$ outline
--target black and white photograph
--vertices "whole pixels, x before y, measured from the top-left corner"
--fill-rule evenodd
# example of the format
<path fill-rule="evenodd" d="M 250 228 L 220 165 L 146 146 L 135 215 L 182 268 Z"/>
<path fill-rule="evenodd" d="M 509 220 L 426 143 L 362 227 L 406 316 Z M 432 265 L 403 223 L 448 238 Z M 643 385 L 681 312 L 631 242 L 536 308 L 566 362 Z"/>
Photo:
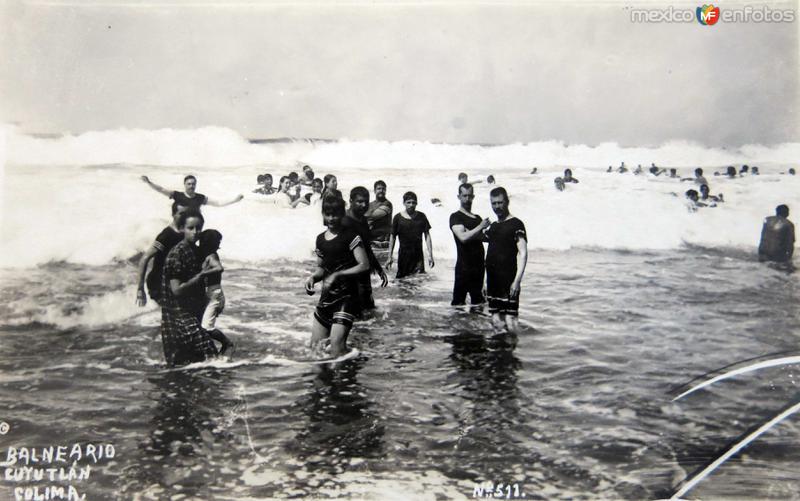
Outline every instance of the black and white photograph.
<path fill-rule="evenodd" d="M 17 501 L 354 499 L 359 500 L 783 500 L 800 498 L 800 287 L 793 257 L 800 188 L 800 4 L 796 1 L 732 0 L 711 4 L 675 0 L 352 1 L 212 0 L 4 0 L 0 10 L 0 498 Z"/>

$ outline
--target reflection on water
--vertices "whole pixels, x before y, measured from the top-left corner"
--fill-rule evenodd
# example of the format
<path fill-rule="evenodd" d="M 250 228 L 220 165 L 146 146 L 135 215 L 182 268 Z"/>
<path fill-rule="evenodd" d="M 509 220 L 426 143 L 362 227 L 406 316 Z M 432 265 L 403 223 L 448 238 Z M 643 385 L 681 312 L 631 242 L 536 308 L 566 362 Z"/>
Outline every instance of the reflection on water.
<path fill-rule="evenodd" d="M 156 309 L 104 316 L 119 300 L 132 305 L 132 264 L 99 267 L 53 266 L 8 275 L 0 287 L 4 324 L 0 329 L 0 406 L 13 431 L 0 438 L 0 446 L 97 441 L 113 443 L 119 456 L 99 470 L 85 490 L 93 500 L 116 497 L 221 499 L 296 497 L 384 499 L 393 496 L 448 499 L 471 496 L 475 481 L 518 483 L 530 499 L 652 499 L 670 494 L 675 485 L 749 428 L 774 414 L 797 395 L 798 366 L 776 367 L 728 380 L 673 403 L 668 390 L 701 374 L 747 358 L 797 348 L 800 291 L 795 277 L 758 264 L 752 257 L 690 248 L 685 251 L 647 252 L 576 251 L 532 253 L 519 308 L 524 327 L 518 335 L 493 333 L 488 317 L 451 308 L 452 264 L 442 261 L 427 274 L 375 289 L 378 310 L 355 326 L 348 341 L 362 355 L 335 368 L 305 364 L 314 300 L 303 292 L 303 278 L 311 263 L 273 262 L 266 268 L 228 266 L 225 286 L 229 304 L 219 323 L 238 345 L 235 359 L 184 370 L 163 371 Z M 787 499 L 796 495 L 797 420 L 785 420 L 691 492 L 701 498 Z"/>

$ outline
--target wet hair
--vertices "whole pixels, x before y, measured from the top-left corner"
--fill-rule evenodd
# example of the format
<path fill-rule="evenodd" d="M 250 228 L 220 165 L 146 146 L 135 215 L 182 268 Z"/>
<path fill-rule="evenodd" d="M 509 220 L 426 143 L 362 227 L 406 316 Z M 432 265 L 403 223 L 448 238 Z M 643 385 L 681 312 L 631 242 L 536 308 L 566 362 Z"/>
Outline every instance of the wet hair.
<path fill-rule="evenodd" d="M 418 201 L 417 195 L 413 192 L 409 191 L 403 194 L 403 203 L 404 203 L 409 200 L 414 200 L 415 202 Z"/>
<path fill-rule="evenodd" d="M 729 175 L 736 175 L 736 171 L 735 167 L 731 166 L 729 166 L 726 170 L 726 174 Z"/>
<path fill-rule="evenodd" d="M 495 179 L 493 175 L 489 175 L 487 178 L 487 183 L 492 184 L 495 182 Z"/>
<path fill-rule="evenodd" d="M 374 183 L 374 189 L 377 189 L 378 186 L 383 186 L 384 188 L 388 188 L 387 187 L 386 183 L 383 180 L 379 180 Z"/>
<path fill-rule="evenodd" d="M 749 170 L 749 166 L 745 164 L 745 165 L 742 166 L 741 171 L 742 172 L 748 172 Z"/>
<path fill-rule="evenodd" d="M 195 181 L 196 182 L 197 182 L 197 178 L 193 175 L 186 175 L 183 181 L 185 183 L 190 179 Z"/>
<path fill-rule="evenodd" d="M 345 202 L 340 198 L 334 196 L 330 196 L 323 199 L 321 205 L 321 212 L 323 215 L 330 214 L 344 217 L 345 213 Z"/>
<path fill-rule="evenodd" d="M 696 168 L 694 172 L 696 176 L 697 175 L 702 176 L 703 174 L 703 169 L 701 168 Z"/>
<path fill-rule="evenodd" d="M 336 176 L 332 174 L 326 174 L 323 179 L 324 181 L 324 185 L 328 185 L 331 179 L 336 178 Z"/>
<path fill-rule="evenodd" d="M 788 217 L 789 215 L 789 208 L 786 204 L 782 204 L 778 206 L 777 206 L 775 210 L 776 215 L 779 216 L 784 217 Z"/>
<path fill-rule="evenodd" d="M 458 193 L 460 195 L 462 190 L 466 190 L 468 189 L 474 192 L 474 188 L 472 184 L 468 183 L 462 183 L 460 186 L 459 184 Z"/>
<path fill-rule="evenodd" d="M 490 191 L 490 197 L 492 198 L 500 196 L 503 196 L 506 202 L 509 202 L 509 198 L 506 190 L 502 187 L 498 187 L 493 189 Z"/>
<path fill-rule="evenodd" d="M 670 168 L 669 172 L 672 174 L 673 173 L 677 173 L 677 169 L 675 168 Z"/>
<path fill-rule="evenodd" d="M 200 212 L 200 211 L 194 208 L 189 208 L 178 217 L 177 224 L 178 228 L 180 229 L 184 228 L 188 219 L 193 218 L 199 218 L 201 222 L 201 225 L 204 224 L 204 218 Z"/>
<path fill-rule="evenodd" d="M 564 172 L 564 176 L 567 176 L 568 173 L 570 177 L 572 174 L 572 173 L 571 169 L 565 169 Z"/>
<path fill-rule="evenodd" d="M 796 172 L 794 168 L 789 168 L 788 173 L 791 175 L 795 175 Z"/>
<path fill-rule="evenodd" d="M 199 248 L 202 256 L 207 256 L 215 252 L 219 249 L 222 238 L 221 232 L 213 229 L 208 229 L 201 232 L 199 236 Z"/>
<path fill-rule="evenodd" d="M 370 196 L 368 191 L 365 187 L 361 186 L 357 186 L 352 188 L 350 192 L 350 199 L 351 201 L 360 196 L 365 197 L 368 201 Z"/>
<path fill-rule="evenodd" d="M 262 184 L 264 181 L 265 177 L 263 174 L 259 174 L 257 177 L 257 182 L 258 184 Z"/>
<path fill-rule="evenodd" d="M 753 174 L 758 174 L 759 172 L 759 168 L 757 166 L 753 166 L 750 171 Z"/>
<path fill-rule="evenodd" d="M 692 189 L 690 189 L 685 192 L 685 196 L 688 198 L 699 198 L 699 194 L 696 190 Z"/>
<path fill-rule="evenodd" d="M 181 207 L 187 208 L 186 207 L 185 205 L 181 205 L 178 201 L 174 201 L 171 206 L 171 213 L 173 216 L 178 212 L 178 208 Z"/>

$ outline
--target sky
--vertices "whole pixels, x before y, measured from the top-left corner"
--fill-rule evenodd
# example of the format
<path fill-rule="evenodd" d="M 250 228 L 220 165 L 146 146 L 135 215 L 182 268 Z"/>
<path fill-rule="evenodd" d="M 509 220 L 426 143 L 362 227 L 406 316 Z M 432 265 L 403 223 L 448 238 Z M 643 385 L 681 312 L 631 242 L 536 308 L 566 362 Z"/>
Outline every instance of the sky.
<path fill-rule="evenodd" d="M 800 140 L 798 41 L 799 20 L 791 23 L 632 23 L 630 9 L 696 8 L 697 3 L 658 1 L 640 3 L 605 1 L 480 3 L 452 2 L 422 3 L 314 3 L 171 1 L 10 1 L 0 5 L 0 119 L 32 133 L 79 133 L 93 130 L 228 127 L 248 138 L 307 137 L 497 144 L 553 140 L 591 145 L 613 141 L 625 146 L 654 146 L 682 138 L 718 148 L 757 143 L 769 145 Z M 796 2 L 766 4 L 771 9 L 798 9 Z M 764 3 L 726 1 L 723 9 Z"/>

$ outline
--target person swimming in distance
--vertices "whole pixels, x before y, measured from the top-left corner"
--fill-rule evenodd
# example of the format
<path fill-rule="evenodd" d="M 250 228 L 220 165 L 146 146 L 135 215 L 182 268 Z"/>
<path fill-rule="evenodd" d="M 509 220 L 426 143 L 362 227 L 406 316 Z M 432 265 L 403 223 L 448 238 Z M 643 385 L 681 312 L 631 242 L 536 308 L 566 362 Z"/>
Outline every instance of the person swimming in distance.
<path fill-rule="evenodd" d="M 687 207 L 691 212 L 695 212 L 699 207 L 703 207 L 706 205 L 699 201 L 699 195 L 697 191 L 693 189 L 685 191 L 685 196 L 688 201 L 687 203 Z"/>
<path fill-rule="evenodd" d="M 670 178 L 677 178 L 679 177 L 676 168 L 670 168 L 669 171 L 670 174 L 669 175 Z"/>
<path fill-rule="evenodd" d="M 493 175 L 489 175 L 486 180 L 487 184 L 491 185 L 494 184 L 495 184 L 495 179 Z"/>
<path fill-rule="evenodd" d="M 554 180 L 554 184 L 555 188 L 559 191 L 564 191 L 565 187 L 565 185 L 564 180 L 560 177 L 556 177 Z"/>
<path fill-rule="evenodd" d="M 707 204 L 711 207 L 715 207 L 717 202 L 723 201 L 717 196 L 710 195 L 710 189 L 708 185 L 704 184 L 700 186 L 700 196 L 699 200 L 706 204 Z"/>
<path fill-rule="evenodd" d="M 741 177 L 748 174 L 749 170 L 749 166 L 745 164 L 741 168 L 739 175 Z"/>
<path fill-rule="evenodd" d="M 293 196 L 293 187 L 290 178 L 287 176 L 282 176 L 279 182 L 279 190 L 274 200 L 275 200 L 276 205 L 282 208 L 296 208 L 301 203 L 305 202 L 305 200 L 301 198 L 297 198 Z"/>
<path fill-rule="evenodd" d="M 759 169 L 757 166 L 753 166 L 751 169 L 751 175 L 759 175 Z"/>
<path fill-rule="evenodd" d="M 664 168 L 659 168 L 654 164 L 653 163 L 649 169 L 649 173 L 657 177 L 661 175 L 662 174 L 666 173 L 666 169 Z"/>
<path fill-rule="evenodd" d="M 343 199 L 342 193 L 337 189 L 338 185 L 338 181 L 335 175 L 330 174 L 326 174 L 323 179 L 324 185 L 322 195 L 323 199 L 330 195 Z"/>
<path fill-rule="evenodd" d="M 267 173 L 258 176 L 258 181 L 260 186 L 253 191 L 253 193 L 265 195 L 272 195 L 278 191 L 273 185 L 273 178 L 271 174 Z"/>
<path fill-rule="evenodd" d="M 617 170 L 619 174 L 620 173 L 624 173 L 629 171 L 625 165 L 625 162 L 623 161 Z"/>
<path fill-rule="evenodd" d="M 726 171 L 726 176 L 727 174 L 728 178 L 733 178 L 737 177 L 737 175 L 736 168 L 733 166 L 729 166 Z"/>
<path fill-rule="evenodd" d="M 241 194 L 228 201 L 222 202 L 214 200 L 202 194 L 196 192 L 197 178 L 191 174 L 184 177 L 184 192 L 171 191 L 149 180 L 148 176 L 143 175 L 140 179 L 157 192 L 162 194 L 179 203 L 179 205 L 192 209 L 200 210 L 201 206 L 206 204 L 217 207 L 222 207 L 234 204 L 240 201 L 245 197 Z"/>
<path fill-rule="evenodd" d="M 538 169 L 537 167 L 533 167 L 533 168 L 530 173 L 531 174 L 536 174 L 538 173 Z"/>
<path fill-rule="evenodd" d="M 573 177 L 571 169 L 564 169 L 564 174 L 562 179 L 564 183 L 579 183 L 578 179 Z"/>
<path fill-rule="evenodd" d="M 459 185 L 463 184 L 467 184 L 469 183 L 467 174 L 463 172 L 462 172 L 458 174 L 458 177 Z M 470 184 L 478 184 L 483 182 L 483 180 L 477 180 Z"/>
<path fill-rule="evenodd" d="M 612 173 L 613 171 L 613 167 L 611 166 L 609 166 L 606 172 L 607 173 Z"/>
<path fill-rule="evenodd" d="M 300 184 L 307 186 L 312 186 L 314 179 L 315 179 L 313 171 L 309 165 L 304 165 L 302 168 L 303 175 L 300 179 Z"/>
<path fill-rule="evenodd" d="M 794 168 L 789 168 L 788 171 L 788 175 L 796 175 L 796 172 Z"/>
<path fill-rule="evenodd" d="M 315 178 L 312 183 L 312 191 L 304 196 L 308 205 L 316 205 L 322 200 L 323 182 L 321 178 Z"/>
<path fill-rule="evenodd" d="M 695 178 L 681 178 L 681 181 L 693 181 L 697 184 L 700 185 L 704 184 L 708 184 L 707 180 L 703 177 L 703 168 L 696 168 L 694 172 Z"/>
<path fill-rule="evenodd" d="M 640 163 L 637 167 L 633 172 L 634 175 L 639 175 L 643 173 L 643 169 Z"/>
<path fill-rule="evenodd" d="M 775 212 L 775 216 L 770 216 L 765 219 L 762 229 L 758 252 L 760 262 L 769 261 L 781 263 L 791 263 L 793 255 L 793 251 L 795 240 L 794 224 L 788 219 L 789 215 L 789 209 L 787 205 L 783 204 L 776 207 Z"/>

